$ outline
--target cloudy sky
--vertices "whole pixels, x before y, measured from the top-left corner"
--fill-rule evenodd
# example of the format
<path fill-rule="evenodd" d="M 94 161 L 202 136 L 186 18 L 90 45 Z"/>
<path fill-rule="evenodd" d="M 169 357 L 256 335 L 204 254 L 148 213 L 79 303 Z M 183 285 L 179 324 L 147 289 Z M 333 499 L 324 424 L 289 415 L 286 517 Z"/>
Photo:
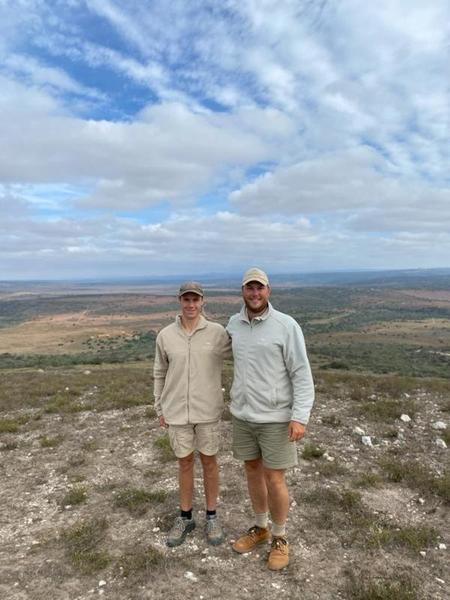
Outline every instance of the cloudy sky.
<path fill-rule="evenodd" d="M 379 0 L 367 3 L 356 0 L 220 0 L 0 0 L 0 279 L 108 277 L 182 274 L 233 273 L 256 263 L 274 273 L 353 269 L 450 267 L 450 6 L 447 0 Z"/>

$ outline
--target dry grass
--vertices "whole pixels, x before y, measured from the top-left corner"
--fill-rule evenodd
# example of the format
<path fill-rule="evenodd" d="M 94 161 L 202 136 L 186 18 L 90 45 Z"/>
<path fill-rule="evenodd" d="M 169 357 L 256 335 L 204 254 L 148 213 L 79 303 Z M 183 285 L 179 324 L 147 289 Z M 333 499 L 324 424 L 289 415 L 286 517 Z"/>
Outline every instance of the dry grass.
<path fill-rule="evenodd" d="M 105 538 L 108 527 L 108 522 L 103 518 L 98 518 L 79 522 L 70 528 L 63 531 L 61 537 L 64 544 L 66 553 L 72 565 L 83 574 L 94 574 L 103 569 L 110 563 L 111 559 L 106 551 L 99 549 L 99 547 Z"/>

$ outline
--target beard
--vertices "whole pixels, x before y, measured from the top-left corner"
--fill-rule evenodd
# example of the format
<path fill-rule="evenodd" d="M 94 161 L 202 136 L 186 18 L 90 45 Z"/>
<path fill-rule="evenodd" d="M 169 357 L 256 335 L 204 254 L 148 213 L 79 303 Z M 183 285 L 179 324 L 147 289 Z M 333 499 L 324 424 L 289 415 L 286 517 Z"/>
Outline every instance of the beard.
<path fill-rule="evenodd" d="M 251 312 L 253 314 L 257 315 L 262 313 L 267 309 L 268 305 L 268 300 L 263 301 L 262 305 L 256 309 L 252 307 L 250 303 L 246 300 L 244 298 L 244 303 L 246 307 L 247 311 Z"/>

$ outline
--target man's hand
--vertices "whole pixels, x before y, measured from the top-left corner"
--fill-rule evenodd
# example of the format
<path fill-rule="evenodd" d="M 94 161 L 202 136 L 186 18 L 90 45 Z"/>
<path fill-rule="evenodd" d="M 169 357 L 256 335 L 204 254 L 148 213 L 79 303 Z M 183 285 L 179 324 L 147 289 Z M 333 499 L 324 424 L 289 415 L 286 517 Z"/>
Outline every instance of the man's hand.
<path fill-rule="evenodd" d="M 304 435 L 306 430 L 306 426 L 299 422 L 295 421 L 289 421 L 288 432 L 289 441 L 293 442 L 301 439 Z"/>
<path fill-rule="evenodd" d="M 161 415 L 159 418 L 159 424 L 161 428 L 168 428 L 168 426 L 165 420 L 164 416 Z"/>

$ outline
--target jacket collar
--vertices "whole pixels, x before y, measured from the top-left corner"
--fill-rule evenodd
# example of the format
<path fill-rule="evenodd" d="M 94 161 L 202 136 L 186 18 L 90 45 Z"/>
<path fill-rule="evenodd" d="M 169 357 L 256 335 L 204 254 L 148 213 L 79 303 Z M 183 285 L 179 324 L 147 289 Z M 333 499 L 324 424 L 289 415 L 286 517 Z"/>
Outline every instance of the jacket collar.
<path fill-rule="evenodd" d="M 257 322 L 261 321 L 265 321 L 273 312 L 274 311 L 273 307 L 269 301 L 268 303 L 268 307 L 267 308 L 262 315 L 254 317 L 253 320 Z M 245 322 L 250 323 L 250 321 L 248 317 L 247 310 L 245 304 L 244 304 L 241 309 L 240 314 L 239 312 L 240 317 L 240 321 L 241 320 Z"/>

